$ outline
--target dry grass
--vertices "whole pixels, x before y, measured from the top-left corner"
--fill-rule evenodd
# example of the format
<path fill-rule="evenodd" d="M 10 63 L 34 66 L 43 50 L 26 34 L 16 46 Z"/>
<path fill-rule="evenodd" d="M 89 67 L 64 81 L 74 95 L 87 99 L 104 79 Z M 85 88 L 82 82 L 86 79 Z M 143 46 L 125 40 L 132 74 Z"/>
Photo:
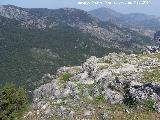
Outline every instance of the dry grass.
<path fill-rule="evenodd" d="M 160 82 L 160 67 L 156 67 L 158 68 L 155 68 L 151 70 L 143 72 L 143 77 L 142 81 L 145 82 Z"/>

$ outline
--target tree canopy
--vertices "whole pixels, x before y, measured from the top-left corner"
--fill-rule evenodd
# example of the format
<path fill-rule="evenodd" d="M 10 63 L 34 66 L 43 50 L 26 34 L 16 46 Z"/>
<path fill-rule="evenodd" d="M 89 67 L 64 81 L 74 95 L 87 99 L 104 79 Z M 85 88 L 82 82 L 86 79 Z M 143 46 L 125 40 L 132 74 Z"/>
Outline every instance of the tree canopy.
<path fill-rule="evenodd" d="M 19 88 L 12 84 L 8 85 L 6 85 L 2 87 L 1 85 L 0 90 L 0 120 L 13 120 L 17 118 L 22 114 L 26 107 L 27 103 L 27 97 L 23 88 Z"/>

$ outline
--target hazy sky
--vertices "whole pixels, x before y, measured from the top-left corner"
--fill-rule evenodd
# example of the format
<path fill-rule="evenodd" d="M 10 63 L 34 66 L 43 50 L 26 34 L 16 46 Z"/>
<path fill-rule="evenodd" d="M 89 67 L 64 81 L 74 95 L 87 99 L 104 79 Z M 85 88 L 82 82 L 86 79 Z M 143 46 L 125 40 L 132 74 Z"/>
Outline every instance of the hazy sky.
<path fill-rule="evenodd" d="M 126 13 L 133 13 L 135 12 L 140 13 L 144 13 L 149 14 L 156 15 L 160 16 L 160 0 L 4 0 L 0 0 L 0 4 L 3 5 L 9 4 L 14 5 L 21 7 L 30 8 L 49 8 L 53 9 L 65 7 L 70 7 L 82 9 L 87 10 L 87 11 L 90 10 L 101 7 L 107 7 L 115 10 L 119 12 Z M 135 1 L 148 1 L 152 2 L 148 5 L 115 5 L 111 4 L 113 5 L 106 4 L 106 2 L 125 2 L 132 2 Z M 77 3 L 79 2 L 89 2 L 92 4 L 88 5 L 81 5 Z M 98 5 L 93 4 L 93 1 L 96 2 L 96 1 L 103 2 L 103 3 L 101 6 L 100 4 Z"/>

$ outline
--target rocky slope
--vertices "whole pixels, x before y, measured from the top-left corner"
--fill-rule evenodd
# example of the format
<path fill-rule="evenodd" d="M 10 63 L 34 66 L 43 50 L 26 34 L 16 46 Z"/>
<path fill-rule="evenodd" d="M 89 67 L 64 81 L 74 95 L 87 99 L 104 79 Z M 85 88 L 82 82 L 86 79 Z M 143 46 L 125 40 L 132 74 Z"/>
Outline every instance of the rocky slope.
<path fill-rule="evenodd" d="M 133 54 L 127 55 L 124 53 L 116 54 L 118 53 L 110 53 L 109 55 L 101 58 L 97 58 L 93 56 L 86 60 L 81 66 L 67 67 L 63 67 L 58 70 L 56 76 L 54 75 L 47 74 L 42 78 L 47 79 L 52 82 L 45 84 L 34 90 L 33 95 L 33 110 L 26 114 L 24 117 L 25 120 L 33 119 L 40 120 L 65 119 L 72 119 L 76 120 L 81 119 L 93 119 L 100 120 L 98 119 L 109 120 L 124 120 L 137 118 L 139 120 L 146 120 L 155 119 L 159 118 L 160 106 L 159 99 L 160 101 L 160 53 L 144 54 L 137 55 Z"/>

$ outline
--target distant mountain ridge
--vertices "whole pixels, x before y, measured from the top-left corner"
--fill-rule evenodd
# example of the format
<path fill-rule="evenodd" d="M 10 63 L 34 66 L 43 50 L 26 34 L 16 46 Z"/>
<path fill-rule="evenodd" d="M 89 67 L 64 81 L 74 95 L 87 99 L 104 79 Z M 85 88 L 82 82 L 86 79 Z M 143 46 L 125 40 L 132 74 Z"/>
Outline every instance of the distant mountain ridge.
<path fill-rule="evenodd" d="M 115 11 L 108 8 L 102 7 L 104 8 L 101 8 L 89 11 L 89 13 L 95 17 L 96 17 L 103 21 L 110 21 L 114 23 L 119 24 L 125 25 L 131 27 L 137 27 L 147 29 L 145 28 L 149 29 L 154 30 L 159 30 L 160 28 L 160 20 L 158 16 L 148 15 L 141 13 L 137 13 L 123 14 Z"/>
<path fill-rule="evenodd" d="M 45 27 L 52 28 L 54 25 L 54 23 L 59 24 L 65 23 L 68 24 L 75 24 L 83 22 L 88 23 L 93 21 L 94 19 L 91 17 L 85 17 L 90 15 L 87 12 L 80 10 L 72 8 L 64 8 L 58 9 L 52 10 L 54 9 L 38 8 L 29 8 L 31 9 L 16 7 L 18 6 L 9 5 L 5 5 L 0 7 L 0 15 L 4 17 L 11 18 L 9 19 L 14 19 L 18 20 L 22 22 L 21 24 L 27 27 L 31 26 L 31 27 L 35 26 L 39 28 L 47 28 Z M 39 25 L 39 26 L 37 25 L 38 23 Z M 88 18 L 90 19 L 85 19 Z"/>

